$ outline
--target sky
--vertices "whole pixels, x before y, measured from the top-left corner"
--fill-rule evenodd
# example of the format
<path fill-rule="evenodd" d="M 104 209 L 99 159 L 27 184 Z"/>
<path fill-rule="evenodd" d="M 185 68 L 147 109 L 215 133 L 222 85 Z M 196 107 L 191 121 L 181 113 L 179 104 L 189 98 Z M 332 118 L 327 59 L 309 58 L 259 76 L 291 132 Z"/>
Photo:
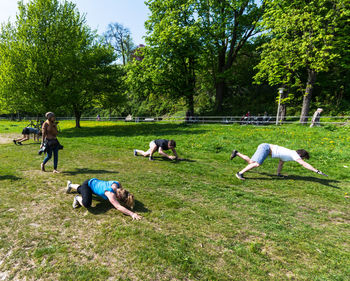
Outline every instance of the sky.
<path fill-rule="evenodd" d="M 97 30 L 98 34 L 101 34 L 106 31 L 109 23 L 117 22 L 121 24 L 125 27 L 129 28 L 135 45 L 144 44 L 144 39 L 142 38 L 145 34 L 144 22 L 148 19 L 149 11 L 144 2 L 144 0 L 69 0 L 76 4 L 79 12 L 86 15 L 87 24 L 94 30 Z M 9 21 L 14 22 L 17 12 L 17 0 L 0 0 L 0 22 L 3 23 Z M 29 2 L 27 0 L 23 2 Z"/>

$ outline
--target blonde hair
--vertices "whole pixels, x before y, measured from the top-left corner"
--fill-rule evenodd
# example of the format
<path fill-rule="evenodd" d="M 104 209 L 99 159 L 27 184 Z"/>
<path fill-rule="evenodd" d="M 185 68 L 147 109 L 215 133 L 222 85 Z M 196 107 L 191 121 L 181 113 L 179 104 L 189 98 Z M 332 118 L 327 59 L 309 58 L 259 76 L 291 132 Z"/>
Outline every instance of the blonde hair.
<path fill-rule="evenodd" d="M 123 204 L 131 209 L 133 209 L 135 204 L 134 195 L 130 193 L 126 190 L 123 188 L 118 188 L 116 193 L 118 200 L 120 200 L 122 204 Z"/>
<path fill-rule="evenodd" d="M 54 116 L 55 116 L 53 112 L 47 112 L 45 115 L 46 118 L 49 119 Z"/>

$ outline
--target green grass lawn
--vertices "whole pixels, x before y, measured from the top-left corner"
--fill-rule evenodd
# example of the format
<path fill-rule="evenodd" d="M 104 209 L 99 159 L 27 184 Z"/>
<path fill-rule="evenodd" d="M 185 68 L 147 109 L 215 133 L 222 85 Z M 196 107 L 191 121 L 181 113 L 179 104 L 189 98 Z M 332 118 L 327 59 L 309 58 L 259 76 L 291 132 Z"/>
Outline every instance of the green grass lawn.
<path fill-rule="evenodd" d="M 350 128 L 329 126 L 318 128 L 311 128 L 294 125 L 261 127 L 230 125 L 143 124 L 139 123 L 82 122 L 83 129 L 74 129 L 74 121 L 61 121 L 59 139 L 65 149 L 59 152 L 59 174 L 41 172 L 39 167 L 44 157 L 38 155 L 39 144 L 31 140 L 17 147 L 10 140 L 20 134 L 27 122 L 0 121 L 0 280 L 144 280 L 350 280 L 350 199 L 346 197 L 350 190 Z M 73 194 L 64 194 L 66 180 L 78 183 L 93 177 L 105 180 L 119 180 L 137 199 L 135 210 L 144 217 L 141 221 L 135 221 L 112 208 L 108 202 L 94 200 L 90 211 L 84 208 L 72 209 Z M 328 179 L 305 169 L 295 162 L 285 164 L 283 173 L 289 175 L 284 179 L 275 176 L 278 160 L 268 158 L 262 166 L 245 175 L 247 181 L 240 181 L 233 175 L 246 165 L 242 159 L 229 160 L 230 152 L 235 148 L 251 157 L 259 144 L 265 142 L 277 144 L 293 149 L 305 148 L 311 155 L 310 164 L 328 174 Z M 178 154 L 187 161 L 171 162 L 156 156 L 153 163 L 146 158 L 133 156 L 133 148 L 147 149 L 149 141 L 156 138 L 176 139 Z M 52 171 L 52 159 L 46 169 Z"/>

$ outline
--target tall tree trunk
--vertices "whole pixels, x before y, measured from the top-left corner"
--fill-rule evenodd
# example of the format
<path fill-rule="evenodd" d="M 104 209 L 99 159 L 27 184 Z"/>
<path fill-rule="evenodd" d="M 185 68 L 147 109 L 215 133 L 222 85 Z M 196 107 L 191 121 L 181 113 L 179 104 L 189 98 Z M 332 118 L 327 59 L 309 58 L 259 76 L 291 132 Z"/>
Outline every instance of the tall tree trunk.
<path fill-rule="evenodd" d="M 315 70 L 310 70 L 309 68 L 308 73 L 308 79 L 304 97 L 303 98 L 303 102 L 301 114 L 300 119 L 300 123 L 302 124 L 306 124 L 308 120 L 309 110 L 315 81 L 316 81 L 316 74 Z"/>
<path fill-rule="evenodd" d="M 222 106 L 223 100 L 225 93 L 226 86 L 224 81 L 218 81 L 216 84 L 216 93 L 215 108 L 215 112 L 217 113 L 221 113 L 223 108 Z"/>
<path fill-rule="evenodd" d="M 226 46 L 223 42 L 222 45 L 219 51 L 217 65 L 218 69 L 217 70 L 217 80 L 215 84 L 216 89 L 215 110 L 216 113 L 221 113 L 223 108 L 222 104 L 224 99 L 226 87 L 225 78 L 223 77 L 225 72 L 228 69 L 225 67 L 226 63 Z"/>
<path fill-rule="evenodd" d="M 81 128 L 80 123 L 81 116 L 81 112 L 79 111 L 74 111 L 75 114 L 76 128 Z"/>
<path fill-rule="evenodd" d="M 287 104 L 283 101 L 288 97 L 288 92 L 285 91 L 281 96 L 281 101 L 282 99 L 280 106 L 280 113 L 279 111 L 280 120 L 281 122 L 285 120 L 287 108 Z"/>
<path fill-rule="evenodd" d="M 194 112 L 194 102 L 193 93 L 189 93 L 187 96 L 188 109 L 191 113 L 193 116 Z"/>

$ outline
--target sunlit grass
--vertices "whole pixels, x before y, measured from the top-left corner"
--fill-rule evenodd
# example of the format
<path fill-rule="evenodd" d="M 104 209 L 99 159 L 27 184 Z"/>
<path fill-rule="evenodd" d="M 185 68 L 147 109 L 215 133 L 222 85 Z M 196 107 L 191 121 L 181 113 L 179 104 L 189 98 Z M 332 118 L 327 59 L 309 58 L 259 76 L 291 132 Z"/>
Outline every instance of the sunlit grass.
<path fill-rule="evenodd" d="M 74 121 L 61 121 L 59 140 L 65 147 L 59 154 L 59 168 L 62 174 L 43 173 L 38 170 L 43 157 L 36 154 L 40 146 L 31 140 L 20 147 L 11 143 L 11 138 L 19 134 L 27 122 L 0 121 L 0 221 L 0 273 L 8 279 L 47 280 L 176 280 L 288 280 L 346 280 L 350 274 L 350 238 L 349 200 L 344 193 L 350 193 L 349 171 L 350 167 L 349 128 L 330 126 L 312 129 L 295 125 L 261 127 L 229 125 L 146 124 L 105 122 L 83 122 L 81 129 L 74 129 Z M 67 179 L 79 184 L 90 177 L 120 180 L 128 190 L 135 194 L 137 200 L 136 211 L 144 217 L 142 221 L 134 221 L 111 208 L 108 202 L 94 201 L 92 210 L 81 209 L 73 210 L 71 205 L 74 195 L 63 192 Z M 285 179 L 276 177 L 277 159 L 267 159 L 262 167 L 246 174 L 247 180 L 241 183 L 233 174 L 246 165 L 241 159 L 228 160 L 233 147 L 250 156 L 261 142 L 275 143 L 292 149 L 304 148 L 312 154 L 309 163 L 328 174 L 330 178 L 324 178 L 303 168 L 296 163 L 286 163 L 283 172 L 289 176 Z M 173 162 L 157 157 L 152 163 L 146 158 L 132 156 L 133 148 L 146 149 L 150 141 L 156 138 L 174 138 L 177 142 L 177 152 L 187 161 Z M 47 166 L 48 171 L 52 169 L 52 159 Z"/>

